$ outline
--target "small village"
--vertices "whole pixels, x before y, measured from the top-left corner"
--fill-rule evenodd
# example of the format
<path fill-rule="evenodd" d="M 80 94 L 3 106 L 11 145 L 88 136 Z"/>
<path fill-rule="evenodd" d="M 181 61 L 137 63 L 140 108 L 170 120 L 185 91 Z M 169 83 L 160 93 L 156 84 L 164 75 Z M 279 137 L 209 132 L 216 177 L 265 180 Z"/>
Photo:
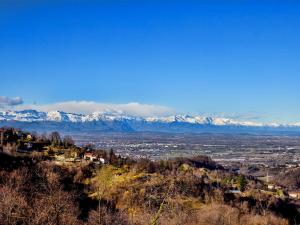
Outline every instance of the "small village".
<path fill-rule="evenodd" d="M 97 149 L 96 151 L 93 145 L 87 145 L 84 147 L 79 147 L 75 146 L 74 142 L 70 136 L 65 136 L 62 140 L 58 132 L 52 132 L 48 137 L 45 135 L 40 136 L 36 134 L 22 131 L 18 129 L 10 128 L 0 128 L 0 151 L 9 155 L 19 156 L 32 154 L 38 156 L 46 157 L 53 160 L 58 165 L 74 163 L 92 163 L 98 165 L 102 164 L 106 164 L 113 157 L 117 157 L 112 150 L 108 153 L 105 151 Z"/>

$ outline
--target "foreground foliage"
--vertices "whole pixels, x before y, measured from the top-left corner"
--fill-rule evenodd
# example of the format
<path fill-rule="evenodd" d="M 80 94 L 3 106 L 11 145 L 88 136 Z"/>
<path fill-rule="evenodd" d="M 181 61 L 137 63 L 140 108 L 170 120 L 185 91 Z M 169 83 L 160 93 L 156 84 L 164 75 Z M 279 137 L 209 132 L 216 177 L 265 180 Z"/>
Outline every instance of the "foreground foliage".
<path fill-rule="evenodd" d="M 255 191 L 251 186 L 252 181 L 236 176 L 221 169 L 207 157 L 201 157 L 190 159 L 180 159 L 157 162 L 153 162 L 144 159 L 137 161 L 117 158 L 110 164 L 102 165 L 88 164 L 56 165 L 50 160 L 45 160 L 36 156 L 32 157 L 16 157 L 2 154 L 0 164 L 2 169 L 0 175 L 0 224 L 107 224 L 134 224 L 138 225 L 149 224 L 204 224 L 245 225 L 249 224 L 268 225 L 284 225 L 297 219 L 297 212 L 293 210 L 295 218 L 284 213 L 281 208 L 296 210 L 288 203 L 283 200 L 271 198 Z M 237 184 L 246 190 L 241 195 L 226 194 L 228 180 L 236 179 Z"/>

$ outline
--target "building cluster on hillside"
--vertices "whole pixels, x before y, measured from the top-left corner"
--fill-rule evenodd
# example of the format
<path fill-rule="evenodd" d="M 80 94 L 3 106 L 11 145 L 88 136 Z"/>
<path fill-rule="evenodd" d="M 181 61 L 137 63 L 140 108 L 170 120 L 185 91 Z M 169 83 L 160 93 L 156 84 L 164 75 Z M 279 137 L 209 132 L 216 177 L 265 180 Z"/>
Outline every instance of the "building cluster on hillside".
<path fill-rule="evenodd" d="M 49 140 L 46 139 L 41 137 L 37 137 L 33 134 L 25 132 L 20 131 L 19 129 L 7 128 L 0 128 L 0 151 L 1 151 L 8 154 L 23 153 L 29 153 L 33 151 L 44 151 L 45 149 L 49 144 Z"/>
<path fill-rule="evenodd" d="M 73 151 L 71 155 L 69 153 L 65 154 L 70 150 L 66 150 L 64 152 L 66 153 L 62 154 L 56 154 L 54 157 L 55 161 L 58 163 L 81 163 L 85 162 L 97 164 L 106 164 L 108 160 L 103 157 L 101 157 L 101 155 L 95 151 L 86 151 L 80 154 L 77 153 L 77 151 Z"/>
<path fill-rule="evenodd" d="M 59 163 L 65 162 L 63 163 L 72 162 L 76 163 L 85 162 L 91 162 L 97 164 L 105 164 L 109 160 L 108 157 L 112 157 L 113 151 L 109 155 L 104 151 L 97 151 L 90 147 L 84 147 L 80 148 L 74 145 L 72 141 L 69 136 L 67 145 L 65 140 L 61 141 L 59 134 L 57 132 L 49 138 L 45 136 L 39 136 L 33 133 L 25 132 L 18 129 L 10 128 L 0 128 L 0 152 L 11 155 L 26 154 L 30 154 L 34 152 L 38 152 L 45 156 L 49 157 Z"/>

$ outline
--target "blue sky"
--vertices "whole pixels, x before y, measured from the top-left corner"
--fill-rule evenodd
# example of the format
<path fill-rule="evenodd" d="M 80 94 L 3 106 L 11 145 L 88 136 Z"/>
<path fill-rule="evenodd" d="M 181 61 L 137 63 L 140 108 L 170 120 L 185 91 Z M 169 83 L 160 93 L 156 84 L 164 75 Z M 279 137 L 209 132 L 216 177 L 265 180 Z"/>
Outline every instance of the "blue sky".
<path fill-rule="evenodd" d="M 145 104 L 165 106 L 177 112 L 210 115 L 219 115 L 264 121 L 291 122 L 300 121 L 300 2 L 294 1 L 217 1 L 107 1 L 78 1 L 65 0 L 40 3 L 25 1 L 3 1 L 0 4 L 0 97 L 21 97 L 25 104 L 46 105 L 69 101 L 90 101 L 102 103 L 124 104 L 134 102 Z"/>

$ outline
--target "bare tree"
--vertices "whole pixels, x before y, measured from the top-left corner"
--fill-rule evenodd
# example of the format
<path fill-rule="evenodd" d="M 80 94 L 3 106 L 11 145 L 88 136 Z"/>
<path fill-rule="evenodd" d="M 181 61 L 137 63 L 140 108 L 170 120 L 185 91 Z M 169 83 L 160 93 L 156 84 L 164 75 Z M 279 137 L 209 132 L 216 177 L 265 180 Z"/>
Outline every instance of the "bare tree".
<path fill-rule="evenodd" d="M 32 220 L 32 224 L 52 224 L 61 225 L 68 224 L 72 225 L 79 224 L 77 217 L 79 213 L 78 208 L 74 202 L 75 196 L 70 192 L 65 192 L 62 186 L 59 182 L 59 178 L 57 174 L 51 171 L 47 171 L 46 176 L 47 181 L 46 186 L 46 190 L 43 192 L 37 193 L 34 204 L 35 210 L 32 212 L 33 216 Z"/>
<path fill-rule="evenodd" d="M 50 140 L 52 145 L 56 147 L 61 145 L 62 141 L 61 140 L 60 134 L 57 132 L 53 132 L 51 133 L 50 134 L 49 138 Z"/>
<path fill-rule="evenodd" d="M 73 147 L 75 143 L 72 137 L 68 135 L 66 136 L 65 136 L 63 140 L 63 144 L 65 148 Z"/>
<path fill-rule="evenodd" d="M 10 185 L 6 185 L 1 187 L 0 188 L 0 224 L 24 224 L 26 220 L 29 208 L 25 199 L 21 194 L 17 192 L 17 190 L 12 187 L 8 186 Z"/>

